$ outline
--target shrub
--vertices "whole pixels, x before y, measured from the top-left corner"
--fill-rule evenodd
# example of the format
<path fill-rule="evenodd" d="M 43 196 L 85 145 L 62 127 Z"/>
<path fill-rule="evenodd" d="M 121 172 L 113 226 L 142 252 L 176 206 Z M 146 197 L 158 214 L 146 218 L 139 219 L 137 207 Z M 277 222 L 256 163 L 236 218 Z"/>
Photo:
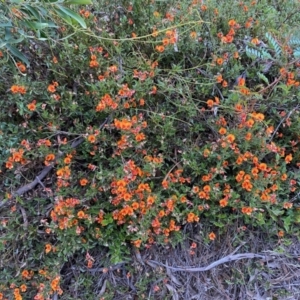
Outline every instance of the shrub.
<path fill-rule="evenodd" d="M 2 115 L 5 121 L 1 123 L 3 135 L 1 178 L 5 195 L 1 201 L 5 211 L 2 215 L 1 229 L 4 237 L 1 246 L 5 261 L 10 262 L 0 276 L 6 295 L 22 288 L 27 298 L 43 299 L 53 293 L 62 294 L 66 288 L 60 271 L 68 259 L 85 256 L 87 269 L 94 265 L 90 251 L 100 246 L 109 247 L 111 262 L 121 262 L 129 252 L 129 247 L 150 247 L 154 244 L 176 244 L 182 237 L 182 228 L 187 224 L 205 223 L 212 229 L 205 234 L 208 240 L 213 240 L 235 222 L 250 228 L 256 228 L 276 234 L 296 234 L 299 221 L 299 143 L 299 45 L 293 28 L 300 18 L 291 12 L 300 5 L 295 1 L 284 2 L 279 11 L 266 1 L 238 3 L 233 0 L 218 6 L 215 0 L 205 5 L 201 1 L 171 2 L 136 1 L 105 5 L 101 1 L 81 8 L 78 13 L 87 25 L 87 29 L 77 29 L 55 20 L 62 29 L 50 43 L 39 43 L 39 49 L 25 48 L 30 62 L 30 67 L 15 63 L 22 74 L 2 64 L 2 68 L 9 76 L 2 88 Z"/>

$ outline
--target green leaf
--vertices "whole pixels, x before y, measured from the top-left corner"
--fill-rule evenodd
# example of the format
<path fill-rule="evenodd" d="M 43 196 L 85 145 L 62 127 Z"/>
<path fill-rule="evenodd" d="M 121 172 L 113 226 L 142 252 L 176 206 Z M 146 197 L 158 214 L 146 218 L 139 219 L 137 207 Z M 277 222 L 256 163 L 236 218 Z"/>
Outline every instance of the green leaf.
<path fill-rule="evenodd" d="M 25 23 L 27 26 L 28 27 L 34 30 L 38 30 L 50 27 L 55 27 L 55 28 L 59 27 L 52 22 L 42 22 L 30 21 L 30 22 L 26 20 L 24 20 L 23 23 Z"/>
<path fill-rule="evenodd" d="M 259 72 L 257 74 L 259 78 L 267 84 L 269 84 L 269 81 L 267 77 L 263 74 Z"/>
<path fill-rule="evenodd" d="M 113 223 L 113 219 L 111 215 L 106 215 L 108 216 L 105 216 L 104 220 L 102 220 L 101 224 L 104 226 L 108 226 L 106 225 Z"/>
<path fill-rule="evenodd" d="M 286 232 L 289 232 L 290 230 L 290 226 L 292 222 L 290 215 L 289 217 L 284 218 L 284 228 Z"/>
<path fill-rule="evenodd" d="M 92 4 L 92 1 L 90 0 L 72 0 L 64 2 L 67 4 L 82 5 L 87 5 Z"/>
<path fill-rule="evenodd" d="M 72 24 L 72 21 L 70 17 L 60 10 L 55 8 L 54 9 L 56 13 L 57 13 L 59 17 L 63 19 L 66 23 L 71 24 Z"/>
<path fill-rule="evenodd" d="M 0 23 L 0 27 L 12 27 L 13 26 L 11 22 L 7 22 L 9 23 Z"/>
<path fill-rule="evenodd" d="M 27 13 L 29 15 L 31 15 L 37 19 L 40 19 L 40 15 L 38 11 L 36 9 L 29 5 L 23 5 L 23 8 L 21 8 L 21 11 Z"/>
<path fill-rule="evenodd" d="M 17 48 L 11 45 L 7 44 L 6 47 L 11 53 L 14 56 L 19 58 L 22 62 L 26 63 L 27 67 L 30 65 L 30 64 L 26 56 L 20 52 Z"/>
<path fill-rule="evenodd" d="M 85 22 L 83 18 L 79 15 L 71 10 L 67 8 L 60 5 L 56 4 L 57 9 L 55 9 L 56 11 L 68 16 L 72 19 L 78 22 L 82 27 L 86 29 L 87 27 Z M 63 19 L 66 20 L 66 18 Z"/>
<path fill-rule="evenodd" d="M 7 41 L 11 39 L 12 35 L 11 34 L 11 28 L 5 27 L 5 40 L 7 40 Z"/>
<path fill-rule="evenodd" d="M 24 39 L 24 37 L 20 37 L 17 39 L 11 39 L 7 40 L 7 43 L 10 44 L 14 44 L 22 42 Z"/>

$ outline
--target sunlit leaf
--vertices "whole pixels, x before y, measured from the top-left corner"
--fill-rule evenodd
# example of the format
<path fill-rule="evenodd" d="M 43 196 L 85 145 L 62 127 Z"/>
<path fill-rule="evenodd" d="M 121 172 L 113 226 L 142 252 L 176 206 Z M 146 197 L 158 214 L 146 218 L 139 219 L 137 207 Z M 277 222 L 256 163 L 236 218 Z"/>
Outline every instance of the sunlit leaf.
<path fill-rule="evenodd" d="M 57 7 L 56 11 L 58 12 L 59 10 L 61 14 L 62 13 L 66 15 L 72 19 L 78 22 L 83 28 L 87 28 L 86 24 L 83 18 L 79 15 L 71 10 L 67 8 L 57 4 L 56 7 Z"/>
<path fill-rule="evenodd" d="M 27 66 L 31 65 L 30 64 L 26 56 L 22 53 L 15 47 L 11 45 L 7 44 L 6 47 L 11 53 L 14 56 L 19 58 L 22 62 L 26 63 Z"/>

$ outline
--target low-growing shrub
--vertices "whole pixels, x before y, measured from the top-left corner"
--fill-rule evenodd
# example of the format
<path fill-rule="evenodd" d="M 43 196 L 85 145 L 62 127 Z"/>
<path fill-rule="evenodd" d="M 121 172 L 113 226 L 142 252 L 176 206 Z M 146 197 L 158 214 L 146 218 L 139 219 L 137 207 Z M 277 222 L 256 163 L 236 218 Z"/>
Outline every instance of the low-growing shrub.
<path fill-rule="evenodd" d="M 258 228 L 283 238 L 284 234 L 298 234 L 299 208 L 300 124 L 299 119 L 299 40 L 294 29 L 300 17 L 292 12 L 300 8 L 297 1 L 282 2 L 280 9 L 263 1 L 229 1 L 220 5 L 215 1 L 155 2 L 125 1 L 107 5 L 100 1 L 77 11 L 87 25 L 87 29 L 81 29 L 57 22 L 60 27 L 59 35 L 49 43 L 37 42 L 36 48 L 23 45 L 31 64 L 15 63 L 18 70 L 6 69 L 7 60 L 0 64 L 8 78 L 2 86 L 0 136 L 2 196 L 1 229 L 1 287 L 3 298 L 14 295 L 15 299 L 46 299 L 55 292 L 68 300 L 68 289 L 61 274 L 64 264 L 75 257 L 85 257 L 86 268 L 92 268 L 95 259 L 88 253 L 100 246 L 108 247 L 111 261 L 116 263 L 125 259 L 131 247 L 150 247 L 154 244 L 175 244 L 182 239 L 182 228 L 188 224 L 202 223 L 212 230 L 201 234 L 211 241 L 237 221 L 243 229 Z"/>

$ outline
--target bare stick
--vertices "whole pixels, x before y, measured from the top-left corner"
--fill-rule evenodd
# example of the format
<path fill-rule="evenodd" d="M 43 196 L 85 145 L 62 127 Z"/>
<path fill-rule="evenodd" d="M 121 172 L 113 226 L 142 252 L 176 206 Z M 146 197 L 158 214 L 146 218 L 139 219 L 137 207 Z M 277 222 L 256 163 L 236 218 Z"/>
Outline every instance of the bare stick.
<path fill-rule="evenodd" d="M 154 264 L 162 266 L 170 269 L 176 272 L 176 271 L 197 272 L 202 272 L 210 270 L 224 263 L 238 260 L 248 258 L 246 259 L 253 258 L 265 258 L 265 256 L 257 254 L 251 253 L 240 253 L 242 254 L 237 254 L 235 255 L 231 254 L 220 259 L 216 261 L 205 267 L 171 267 L 169 266 L 156 261 L 150 260 L 145 262 L 148 263 L 149 261 L 149 265 Z"/>
<path fill-rule="evenodd" d="M 20 196 L 28 191 L 32 189 L 44 179 L 47 175 L 53 168 L 53 165 L 48 165 L 50 166 L 46 166 L 38 176 L 36 176 L 35 180 L 28 184 L 23 186 L 16 191 L 12 194 L 13 197 L 18 196 Z"/>

